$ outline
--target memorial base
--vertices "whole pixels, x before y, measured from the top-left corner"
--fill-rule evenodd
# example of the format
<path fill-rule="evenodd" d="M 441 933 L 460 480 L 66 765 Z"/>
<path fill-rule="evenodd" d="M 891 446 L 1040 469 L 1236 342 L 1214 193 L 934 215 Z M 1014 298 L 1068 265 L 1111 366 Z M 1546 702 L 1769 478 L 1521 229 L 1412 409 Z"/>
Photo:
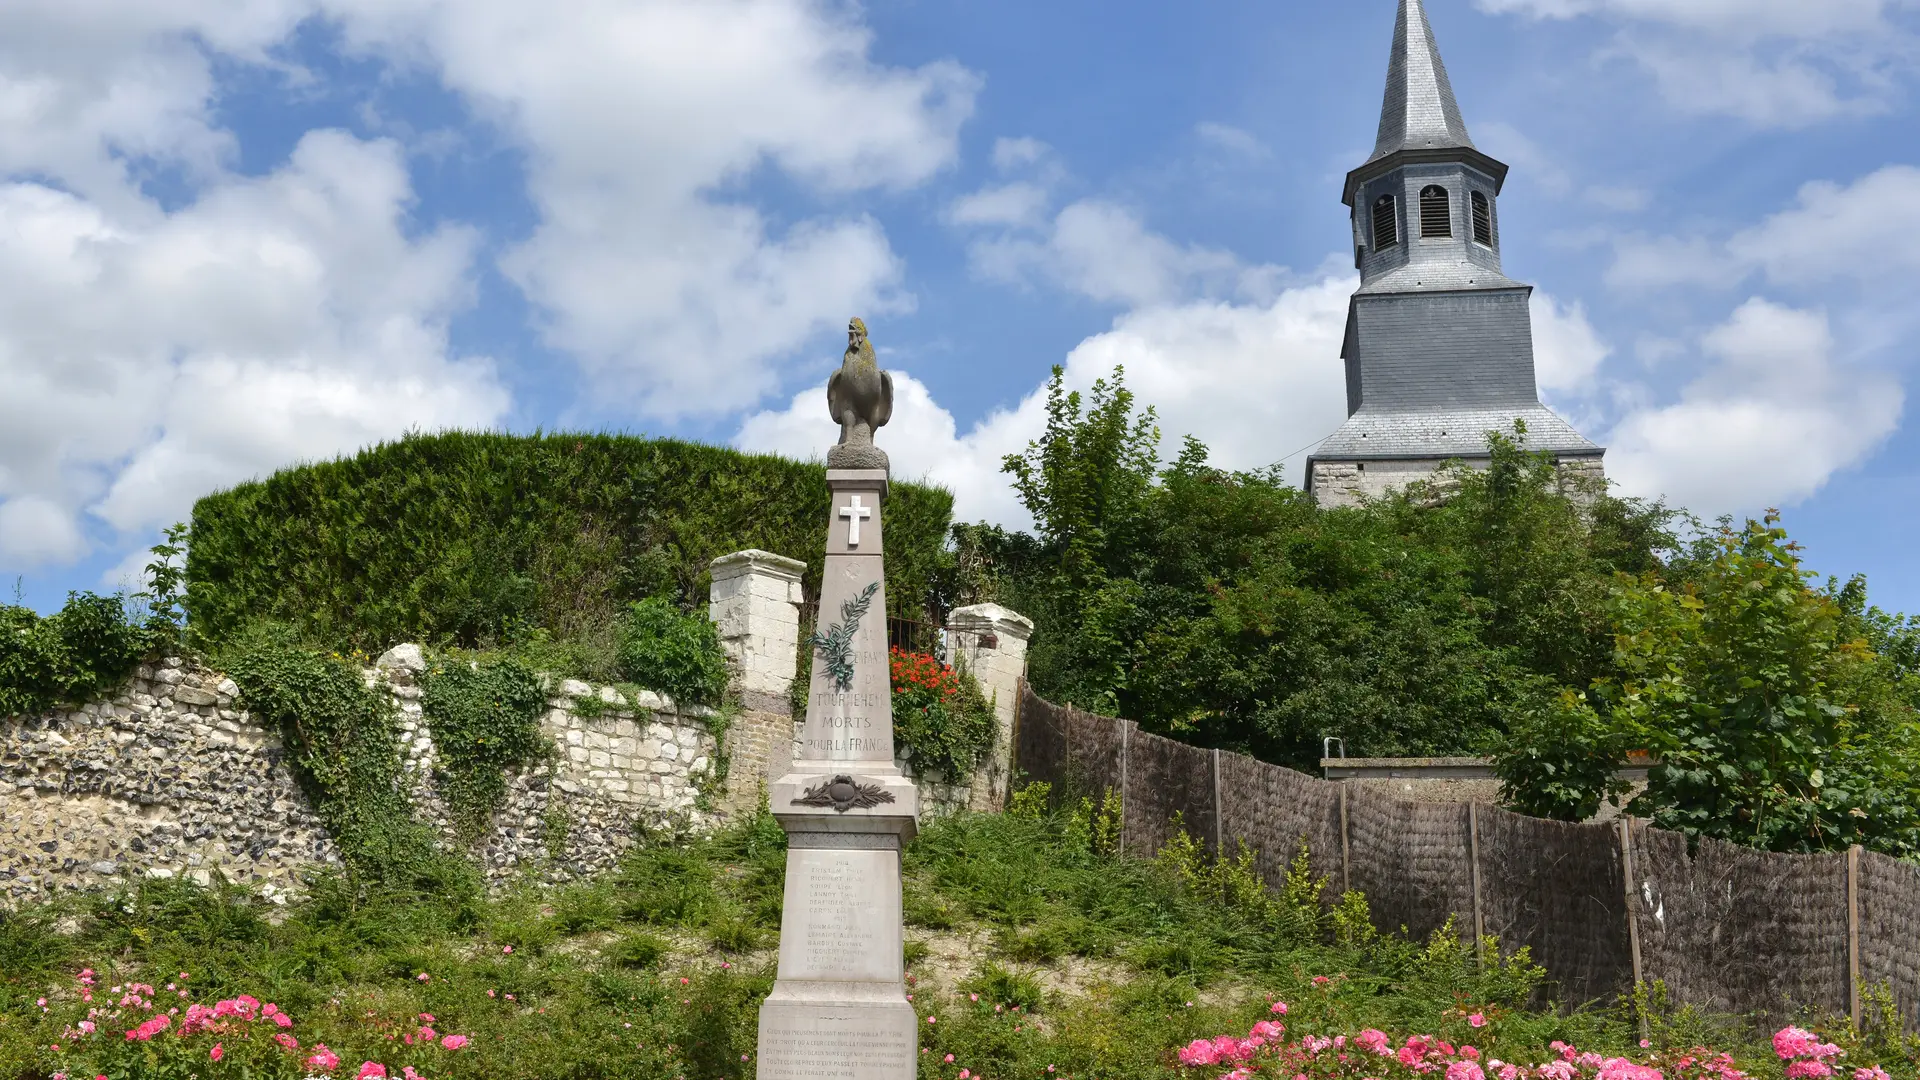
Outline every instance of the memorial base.
<path fill-rule="evenodd" d="M 857 985 L 837 982 L 826 983 L 782 979 L 762 1006 L 759 1019 L 757 1078 L 763 1080 L 906 1080 L 917 1072 L 917 1016 L 902 990 L 890 988 L 863 998 Z"/>
<path fill-rule="evenodd" d="M 760 1012 L 756 1080 L 912 1080 L 918 1069 L 917 1015 L 904 994 L 901 845 L 915 834 L 917 789 L 888 763 L 803 762 L 770 788 L 769 800 L 789 840 L 777 982 Z M 842 797 L 819 806 L 822 791 Z M 836 777 L 850 782 L 834 789 Z"/>

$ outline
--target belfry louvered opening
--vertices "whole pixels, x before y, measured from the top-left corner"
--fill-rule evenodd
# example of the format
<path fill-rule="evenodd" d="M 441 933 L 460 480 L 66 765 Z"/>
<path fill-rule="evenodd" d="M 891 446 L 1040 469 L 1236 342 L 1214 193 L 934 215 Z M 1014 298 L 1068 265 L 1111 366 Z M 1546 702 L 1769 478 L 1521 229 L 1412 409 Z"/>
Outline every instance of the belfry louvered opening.
<path fill-rule="evenodd" d="M 1396 200 L 1392 194 L 1385 194 L 1373 203 L 1372 214 L 1373 247 L 1378 251 L 1396 245 L 1399 241 Z"/>
<path fill-rule="evenodd" d="M 1477 243 L 1489 246 L 1493 245 L 1493 232 L 1490 203 L 1487 197 L 1481 192 L 1472 192 L 1470 198 L 1473 239 Z"/>
<path fill-rule="evenodd" d="M 1421 238 L 1448 238 L 1452 237 L 1450 197 L 1447 189 L 1438 185 L 1430 185 L 1420 192 Z"/>

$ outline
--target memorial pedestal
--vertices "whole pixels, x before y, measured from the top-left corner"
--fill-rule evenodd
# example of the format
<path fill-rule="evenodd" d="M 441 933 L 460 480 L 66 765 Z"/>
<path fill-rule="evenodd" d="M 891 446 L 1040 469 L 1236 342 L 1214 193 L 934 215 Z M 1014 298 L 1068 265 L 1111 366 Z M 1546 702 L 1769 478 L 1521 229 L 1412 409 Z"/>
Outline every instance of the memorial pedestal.
<path fill-rule="evenodd" d="M 918 1066 L 917 1015 L 904 994 L 900 849 L 917 831 L 918 789 L 894 766 L 880 512 L 886 489 L 885 469 L 828 469 L 833 501 L 805 728 L 793 771 L 770 786 L 769 801 L 789 840 L 777 982 L 759 1013 L 758 1080 L 911 1080 Z"/>

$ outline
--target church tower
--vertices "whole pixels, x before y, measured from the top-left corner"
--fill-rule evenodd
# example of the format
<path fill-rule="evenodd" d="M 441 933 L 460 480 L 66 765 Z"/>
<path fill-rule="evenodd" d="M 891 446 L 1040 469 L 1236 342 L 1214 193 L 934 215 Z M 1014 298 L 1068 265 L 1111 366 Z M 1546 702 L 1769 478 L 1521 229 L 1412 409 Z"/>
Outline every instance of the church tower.
<path fill-rule="evenodd" d="M 1603 451 L 1540 403 L 1536 386 L 1529 303 L 1532 288 L 1502 274 L 1497 201 L 1509 167 L 1477 149 L 1470 139 L 1420 0 L 1400 0 L 1376 147 L 1365 163 L 1347 175 L 1342 200 L 1350 209 L 1360 286 L 1351 299 L 1343 347 L 1349 419 L 1307 459 L 1307 488 L 1322 506 L 1350 505 L 1429 475 L 1446 460 L 1487 461 L 1486 432 L 1512 432 L 1515 420 L 1525 421 L 1525 448 L 1556 454 L 1564 474 L 1601 476 Z"/>

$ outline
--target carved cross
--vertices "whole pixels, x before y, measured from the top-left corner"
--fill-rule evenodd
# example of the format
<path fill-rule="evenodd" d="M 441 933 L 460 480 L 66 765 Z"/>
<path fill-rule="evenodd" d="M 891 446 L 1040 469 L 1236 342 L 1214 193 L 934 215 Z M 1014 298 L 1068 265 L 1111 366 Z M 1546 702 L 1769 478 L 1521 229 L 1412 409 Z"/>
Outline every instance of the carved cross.
<path fill-rule="evenodd" d="M 848 541 L 849 546 L 858 546 L 859 542 L 861 521 L 872 517 L 872 508 L 862 506 L 860 494 L 851 494 L 850 505 L 840 508 L 839 515 L 849 521 Z"/>

